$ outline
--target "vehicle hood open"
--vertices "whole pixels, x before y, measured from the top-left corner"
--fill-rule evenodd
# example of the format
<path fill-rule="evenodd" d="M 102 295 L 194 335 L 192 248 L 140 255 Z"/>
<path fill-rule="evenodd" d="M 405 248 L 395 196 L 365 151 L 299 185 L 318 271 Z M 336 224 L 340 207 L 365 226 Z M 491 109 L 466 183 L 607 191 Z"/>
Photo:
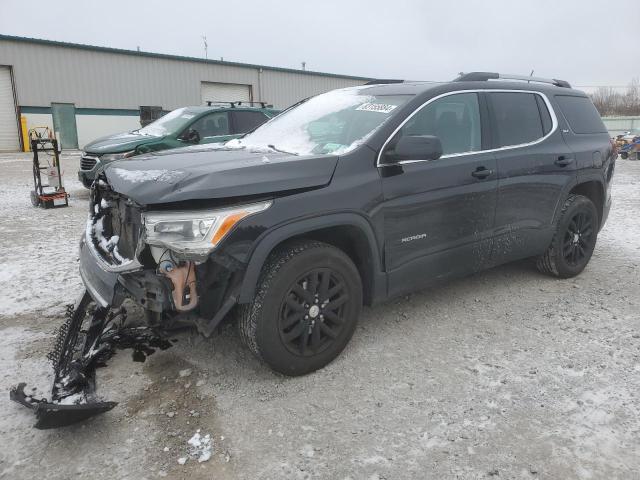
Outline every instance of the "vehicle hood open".
<path fill-rule="evenodd" d="M 264 194 L 325 186 L 330 182 L 337 163 L 337 156 L 299 156 L 282 153 L 263 153 L 241 150 L 200 149 L 176 152 L 166 151 L 110 163 L 105 172 L 108 182 L 115 191 L 124 195 L 141 205 L 160 204 L 190 200 L 215 199 Z"/>
<path fill-rule="evenodd" d="M 161 137 L 140 134 L 132 132 L 126 132 L 102 137 L 84 146 L 84 150 L 89 153 L 98 155 L 124 152 L 132 150 L 139 146 L 149 142 L 159 140 Z"/>

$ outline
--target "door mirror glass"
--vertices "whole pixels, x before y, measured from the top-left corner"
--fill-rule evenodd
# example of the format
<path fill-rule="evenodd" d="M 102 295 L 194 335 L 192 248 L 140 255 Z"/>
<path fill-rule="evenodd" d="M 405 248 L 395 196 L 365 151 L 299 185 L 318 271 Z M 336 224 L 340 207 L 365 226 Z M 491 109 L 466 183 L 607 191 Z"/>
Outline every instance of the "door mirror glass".
<path fill-rule="evenodd" d="M 399 138 L 392 149 L 385 152 L 385 163 L 390 164 L 411 160 L 435 160 L 441 157 L 443 153 L 441 141 L 437 136 L 429 135 L 406 135 Z"/>

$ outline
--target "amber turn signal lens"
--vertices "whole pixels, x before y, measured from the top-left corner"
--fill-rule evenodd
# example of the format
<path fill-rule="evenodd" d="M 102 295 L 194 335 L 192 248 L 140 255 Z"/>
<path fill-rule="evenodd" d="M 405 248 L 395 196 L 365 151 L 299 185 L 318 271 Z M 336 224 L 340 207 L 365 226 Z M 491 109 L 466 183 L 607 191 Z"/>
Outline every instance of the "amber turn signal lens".
<path fill-rule="evenodd" d="M 241 212 L 235 213 L 225 218 L 220 226 L 213 236 L 211 242 L 214 246 L 231 230 L 234 225 L 250 213 L 243 211 Z"/>

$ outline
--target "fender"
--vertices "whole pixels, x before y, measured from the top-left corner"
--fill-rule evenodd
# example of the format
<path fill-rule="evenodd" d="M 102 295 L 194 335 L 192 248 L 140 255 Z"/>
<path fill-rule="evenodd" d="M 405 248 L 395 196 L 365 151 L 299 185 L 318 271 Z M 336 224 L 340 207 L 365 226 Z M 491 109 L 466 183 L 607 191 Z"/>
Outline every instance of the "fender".
<path fill-rule="evenodd" d="M 552 226 L 557 220 L 565 201 L 569 195 L 569 192 L 579 185 L 593 181 L 599 184 L 603 194 L 604 195 L 606 191 L 604 178 L 602 172 L 595 172 L 591 173 L 581 173 L 574 179 L 566 184 L 558 198 L 554 213 Z M 604 198 L 605 202 L 606 198 Z"/>
<path fill-rule="evenodd" d="M 387 278 L 381 267 L 380 251 L 371 224 L 362 215 L 354 213 L 337 213 L 307 218 L 289 223 L 263 233 L 256 241 L 256 245 L 250 255 L 242 282 L 238 303 L 248 303 L 253 300 L 260 273 L 269 255 L 276 246 L 287 239 L 309 232 L 330 227 L 349 226 L 355 227 L 362 231 L 366 237 L 370 252 L 373 274 L 371 280 L 371 291 L 372 303 L 386 297 L 387 289 Z"/>

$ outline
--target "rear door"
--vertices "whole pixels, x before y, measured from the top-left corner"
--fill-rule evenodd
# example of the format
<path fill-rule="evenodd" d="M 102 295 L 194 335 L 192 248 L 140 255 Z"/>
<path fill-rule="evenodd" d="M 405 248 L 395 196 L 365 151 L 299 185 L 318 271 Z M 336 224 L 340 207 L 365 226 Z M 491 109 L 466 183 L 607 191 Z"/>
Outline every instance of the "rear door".
<path fill-rule="evenodd" d="M 492 144 L 495 149 L 498 174 L 498 188 L 494 246 L 491 258 L 491 264 L 498 264 L 541 253 L 549 246 L 553 233 L 553 221 L 558 202 L 567 186 L 576 180 L 576 162 L 573 154 L 563 139 L 561 129 L 564 123 L 556 114 L 548 98 L 541 93 L 528 91 L 494 91 L 486 93 L 491 117 Z"/>
<path fill-rule="evenodd" d="M 268 117 L 263 113 L 259 111 L 231 111 L 232 125 L 232 131 L 234 135 L 240 135 L 251 131 L 268 120 Z"/>
<path fill-rule="evenodd" d="M 483 131 L 481 119 L 486 120 L 486 111 L 478 93 L 453 93 L 429 102 L 410 117 L 384 148 L 381 157 L 394 147 L 395 142 L 403 135 L 434 135 L 439 137 L 443 146 L 443 156 L 436 160 L 413 160 L 396 165 L 380 166 L 384 198 L 385 263 L 389 276 L 389 295 L 396 295 L 437 281 L 442 278 L 461 275 L 480 270 L 485 265 L 490 249 L 496 202 L 496 166 L 493 152 L 483 152 Z"/>

